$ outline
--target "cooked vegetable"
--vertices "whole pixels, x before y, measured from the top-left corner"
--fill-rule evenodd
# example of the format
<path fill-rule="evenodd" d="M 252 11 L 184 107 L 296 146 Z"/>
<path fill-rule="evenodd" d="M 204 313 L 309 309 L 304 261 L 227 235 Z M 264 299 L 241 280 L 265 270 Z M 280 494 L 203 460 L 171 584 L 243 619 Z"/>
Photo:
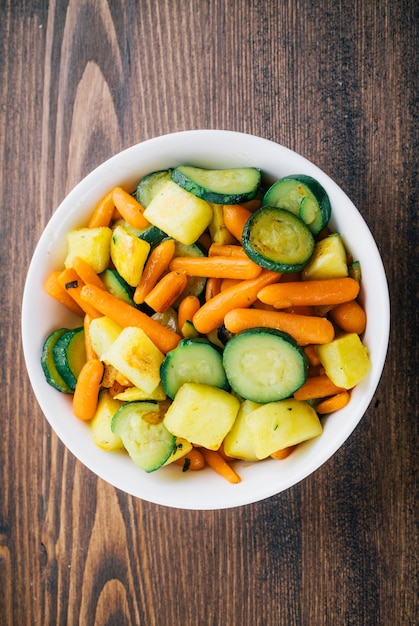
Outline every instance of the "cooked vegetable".
<path fill-rule="evenodd" d="M 60 283 L 58 279 L 62 272 L 58 270 L 50 273 L 47 277 L 44 283 L 44 288 L 47 294 L 62 304 L 67 308 L 77 315 L 81 317 L 85 314 L 84 310 L 79 305 L 67 292 L 65 288 Z"/>
<path fill-rule="evenodd" d="M 181 465 L 184 471 L 199 471 L 205 467 L 205 460 L 202 453 L 196 448 L 192 447 L 191 446 L 191 450 L 179 458 L 174 461 L 176 464 Z"/>
<path fill-rule="evenodd" d="M 228 389 L 228 383 L 223 366 L 222 357 L 219 351 L 210 342 L 202 338 L 197 339 L 183 339 L 175 349 L 167 354 L 161 366 L 160 373 L 163 387 L 168 396 L 173 399 L 181 386 L 187 382 L 202 383 L 223 389 Z"/>
<path fill-rule="evenodd" d="M 263 206 L 279 207 L 289 211 L 300 217 L 309 228 L 314 235 L 318 234 L 327 224 L 331 215 L 331 207 L 329 198 L 327 193 L 321 184 L 309 175 L 297 174 L 299 175 L 289 175 L 275 182 L 268 190 L 263 199 Z"/>
<path fill-rule="evenodd" d="M 201 306 L 200 301 L 197 296 L 193 295 L 188 295 L 180 301 L 178 309 L 178 324 L 179 328 L 185 337 L 184 329 L 186 324 L 192 324 L 192 328 L 193 326 L 192 321 L 193 317 L 200 307 Z"/>
<path fill-rule="evenodd" d="M 347 391 L 343 391 L 324 400 L 316 405 L 316 412 L 321 415 L 333 412 L 341 409 L 348 404 L 350 399 L 350 395 Z"/>
<path fill-rule="evenodd" d="M 344 278 L 280 283 L 262 288 L 257 295 L 260 300 L 266 304 L 270 304 L 277 308 L 285 308 L 296 305 L 298 306 L 305 305 L 313 306 L 318 305 L 331 305 L 338 304 L 355 299 L 358 295 L 360 287 L 358 282 L 348 276 Z"/>
<path fill-rule="evenodd" d="M 98 318 L 92 319 L 89 325 L 89 329 L 90 341 L 93 349 L 99 359 L 103 360 L 105 355 L 109 350 L 111 346 L 118 337 L 122 330 L 121 326 L 107 316 L 103 316 Z"/>
<path fill-rule="evenodd" d="M 115 207 L 113 196 L 113 190 L 110 190 L 99 202 L 96 206 L 91 216 L 87 225 L 88 228 L 108 227 L 111 222 Z"/>
<path fill-rule="evenodd" d="M 74 268 L 67 268 L 60 273 L 57 278 L 58 283 L 77 304 L 84 312 L 92 317 L 96 317 L 100 315 L 98 311 L 92 306 L 82 300 L 81 295 L 81 291 L 84 285 L 84 284 Z"/>
<path fill-rule="evenodd" d="M 359 336 L 355 333 L 348 333 L 337 338 L 327 344 L 317 347 L 317 351 L 321 362 L 327 374 L 334 384 L 345 389 L 350 389 L 359 383 L 366 375 L 369 371 L 371 366 L 367 348 L 363 345 Z"/>
<path fill-rule="evenodd" d="M 143 272 L 140 281 L 137 286 L 133 297 L 136 304 L 142 304 L 145 298 L 155 286 L 158 280 L 167 269 L 172 258 L 175 252 L 175 240 L 167 238 L 154 247 L 151 251 L 145 264 Z"/>
<path fill-rule="evenodd" d="M 261 406 L 260 404 L 247 400 L 241 402 L 240 408 L 235 421 L 231 429 L 225 438 L 223 443 L 225 453 L 230 457 L 252 462 L 259 460 L 254 450 L 253 440 L 247 424 L 246 417 L 250 412 Z"/>
<path fill-rule="evenodd" d="M 134 235 L 122 226 L 117 226 L 113 231 L 110 246 L 110 255 L 116 269 L 123 279 L 132 287 L 136 287 L 140 281 L 147 258 L 150 251 L 150 244 Z"/>
<path fill-rule="evenodd" d="M 312 257 L 302 270 L 302 279 L 307 280 L 320 279 L 339 278 L 348 276 L 348 268 L 346 258 L 346 250 L 341 237 L 340 233 L 333 233 L 316 243 Z"/>
<path fill-rule="evenodd" d="M 159 404 L 151 402 L 133 402 L 122 405 L 115 414 L 112 420 L 111 427 L 114 434 L 120 437 L 133 462 L 147 472 L 155 471 L 167 461 L 175 449 L 176 443 L 176 437 L 168 431 L 164 424 L 160 419 Z"/>
<path fill-rule="evenodd" d="M 145 208 L 149 205 L 151 201 L 159 192 L 166 182 L 171 181 L 171 168 L 166 170 L 160 170 L 149 174 L 143 177 L 139 183 L 136 190 L 136 199 Z"/>
<path fill-rule="evenodd" d="M 245 224 L 252 214 L 248 209 L 240 205 L 224 205 L 223 210 L 224 222 L 229 231 L 233 234 L 237 241 L 241 242 L 244 228 Z"/>
<path fill-rule="evenodd" d="M 117 270 L 107 268 L 100 276 L 100 277 L 106 289 L 114 296 L 127 304 L 134 305 L 133 294 L 133 289 L 122 277 Z"/>
<path fill-rule="evenodd" d="M 63 393 L 69 394 L 73 393 L 73 389 L 69 386 L 57 370 L 53 355 L 53 349 L 58 340 L 66 333 L 68 332 L 68 328 L 62 328 L 53 331 L 49 334 L 44 343 L 41 356 L 41 363 L 46 380 L 54 388 Z"/>
<path fill-rule="evenodd" d="M 148 227 L 149 223 L 144 216 L 144 207 L 130 194 L 120 187 L 116 187 L 113 191 L 113 200 L 116 208 L 121 216 L 132 226 L 139 229 L 144 229 Z"/>
<path fill-rule="evenodd" d="M 92 433 L 92 437 L 95 444 L 102 449 L 107 451 L 120 449 L 124 447 L 121 439 L 111 431 L 111 425 L 112 419 L 117 410 L 122 406 L 122 402 L 112 397 L 108 390 L 101 390 L 96 411 L 90 423 Z"/>
<path fill-rule="evenodd" d="M 213 256 L 199 258 L 175 257 L 170 264 L 170 270 L 183 271 L 192 276 L 226 278 L 251 279 L 256 278 L 261 272 L 261 267 L 248 258 L 232 257 Z"/>
<path fill-rule="evenodd" d="M 163 312 L 173 305 L 183 293 L 187 285 L 187 277 L 186 272 L 174 270 L 176 271 L 171 271 L 164 275 L 155 286 L 147 295 L 144 300 L 147 305 L 157 312 Z"/>
<path fill-rule="evenodd" d="M 92 359 L 85 362 L 78 375 L 73 397 L 73 411 L 75 416 L 82 420 L 91 420 L 95 414 L 97 408 L 100 388 L 100 384 L 102 380 L 104 371 L 104 365 L 99 359 Z"/>
<path fill-rule="evenodd" d="M 294 398 L 300 401 L 320 399 L 336 394 L 344 390 L 343 388 L 334 384 L 330 378 L 325 374 L 320 374 L 317 376 L 310 376 L 306 381 L 294 394 Z"/>
<path fill-rule="evenodd" d="M 366 327 L 366 315 L 365 311 L 356 300 L 354 300 L 337 305 L 330 312 L 330 316 L 335 323 L 344 331 L 350 333 L 362 334 Z"/>
<path fill-rule="evenodd" d="M 66 268 L 71 268 L 73 258 L 77 256 L 85 260 L 93 269 L 98 275 L 107 268 L 110 258 L 110 242 L 112 234 L 112 230 L 107 227 L 97 227 L 95 228 L 77 228 L 70 231 L 67 235 L 67 255 L 64 264 Z"/>
<path fill-rule="evenodd" d="M 243 398 L 260 403 L 272 402 L 291 396 L 306 380 L 308 365 L 304 352 L 292 337 L 284 332 L 269 328 L 254 328 L 243 331 L 235 336 L 226 344 L 223 355 L 223 363 L 227 378 L 233 390 Z"/>
<path fill-rule="evenodd" d="M 59 374 L 71 390 L 74 390 L 76 385 L 79 374 L 86 360 L 84 333 L 84 328 L 82 326 L 75 329 L 68 330 L 59 337 L 52 347 L 52 355 L 55 366 Z"/>
<path fill-rule="evenodd" d="M 231 483 L 236 484 L 242 481 L 240 477 L 218 451 L 202 448 L 202 453 L 205 460 L 208 466 L 210 467 L 221 476 L 227 479 Z"/>
<path fill-rule="evenodd" d="M 212 243 L 208 251 L 208 256 L 211 257 L 216 256 L 227 257 L 244 258 L 248 258 L 248 257 L 242 246 L 235 244 L 222 244 Z"/>
<path fill-rule="evenodd" d="M 259 169 L 251 167 L 249 168 L 237 168 L 222 170 L 206 169 L 184 165 L 176 168 L 172 171 L 172 180 L 181 187 L 192 193 L 199 198 L 215 204 L 236 204 L 253 199 L 257 194 L 261 180 L 261 173 Z"/>
<path fill-rule="evenodd" d="M 189 295 L 194 295 L 198 297 L 204 292 L 206 285 L 207 277 L 193 276 L 187 276 L 187 285 L 181 296 L 183 298 Z M 180 257 L 191 258 L 203 258 L 205 255 L 199 244 L 184 245 L 176 240 L 175 247 L 174 258 Z M 177 308 L 181 299 L 180 299 L 173 305 Z"/>
<path fill-rule="evenodd" d="M 227 227 L 224 220 L 224 216 L 223 205 L 211 203 L 212 213 L 213 211 L 213 216 L 210 223 L 208 228 L 211 239 L 211 242 L 215 242 L 216 244 L 223 245 L 231 244 L 235 242 L 235 239 L 233 235 Z"/>
<path fill-rule="evenodd" d="M 264 268 L 279 272 L 296 272 L 301 270 L 307 263 L 313 253 L 315 242 L 312 234 L 302 220 L 287 210 L 272 207 L 264 206 L 253 214 L 246 223 L 243 230 L 242 239 L 243 247 L 250 258 Z"/>
<path fill-rule="evenodd" d="M 82 280 L 84 284 L 93 284 L 101 288 L 105 288 L 105 286 L 101 279 L 98 275 L 89 264 L 82 258 L 77 256 L 72 259 L 72 266 Z"/>

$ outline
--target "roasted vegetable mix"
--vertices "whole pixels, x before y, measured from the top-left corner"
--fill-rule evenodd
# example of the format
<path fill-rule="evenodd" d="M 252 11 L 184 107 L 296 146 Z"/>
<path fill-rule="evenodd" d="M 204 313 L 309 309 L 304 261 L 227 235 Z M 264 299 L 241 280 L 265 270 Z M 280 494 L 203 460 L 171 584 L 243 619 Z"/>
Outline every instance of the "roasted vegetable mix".
<path fill-rule="evenodd" d="M 256 462 L 268 458 L 284 459 L 300 443 L 321 435 L 323 415 L 342 409 L 350 400 L 351 391 L 371 369 L 368 351 L 361 339 L 366 325 L 365 311 L 358 300 L 361 276 L 359 262 L 351 258 L 340 233 L 329 230 L 331 207 L 326 190 L 310 176 L 294 174 L 263 187 L 261 171 L 255 167 L 215 170 L 183 165 L 145 175 L 135 190 L 113 189 L 93 208 L 88 223 L 68 232 L 65 265 L 51 273 L 45 282 L 45 291 L 80 317 L 73 328 L 56 327 L 45 340 L 41 360 L 47 382 L 62 393 L 72 394 L 75 417 L 90 421 L 94 444 L 105 450 L 125 449 L 135 464 L 149 473 L 175 462 L 185 471 L 209 467 L 234 484 L 241 480 L 234 468 L 234 459 Z"/>

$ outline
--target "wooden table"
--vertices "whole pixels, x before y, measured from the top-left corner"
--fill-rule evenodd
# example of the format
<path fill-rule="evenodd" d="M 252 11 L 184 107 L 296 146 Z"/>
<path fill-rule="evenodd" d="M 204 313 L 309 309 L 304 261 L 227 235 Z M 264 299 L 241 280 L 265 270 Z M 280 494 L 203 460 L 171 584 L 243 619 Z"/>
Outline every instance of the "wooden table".
<path fill-rule="evenodd" d="M 361 2 L 244 0 L 140 0 L 2 1 L 0 10 L 1 160 L 2 223 L 1 270 L 2 312 L 1 340 L 0 625 L 168 625 L 403 626 L 417 624 L 417 457 L 418 221 L 418 5 L 412 0 L 366 0 Z M 343 447 L 316 473 L 284 493 L 253 505 L 228 510 L 201 512 L 169 509 L 130 497 L 99 480 L 64 448 L 42 415 L 28 381 L 20 343 L 19 313 L 26 272 L 36 243 L 48 219 L 69 190 L 96 165 L 125 147 L 163 133 L 193 128 L 223 128 L 261 135 L 299 152 L 325 170 L 353 200 L 368 223 L 382 253 L 392 299 L 392 332 L 386 365 L 377 393 L 363 420 Z"/>

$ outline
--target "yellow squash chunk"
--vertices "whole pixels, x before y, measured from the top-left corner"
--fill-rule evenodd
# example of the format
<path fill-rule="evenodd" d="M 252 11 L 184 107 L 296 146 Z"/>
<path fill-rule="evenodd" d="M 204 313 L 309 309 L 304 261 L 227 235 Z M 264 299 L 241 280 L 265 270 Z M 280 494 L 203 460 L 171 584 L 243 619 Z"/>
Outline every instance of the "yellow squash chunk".
<path fill-rule="evenodd" d="M 158 401 L 162 401 L 166 399 L 166 394 L 161 383 L 150 393 L 147 393 L 143 390 L 137 387 L 131 387 L 127 388 L 122 392 L 116 395 L 115 398 L 126 402 L 151 400 Z"/>
<path fill-rule="evenodd" d="M 227 435 L 224 440 L 224 451 L 229 456 L 251 462 L 259 460 L 257 455 L 256 455 L 252 437 L 247 424 L 246 416 L 254 410 L 262 405 L 246 399 L 241 405 L 237 416 L 233 426 Z"/>
<path fill-rule="evenodd" d="M 316 243 L 313 254 L 310 260 L 303 270 L 302 273 L 303 280 L 323 279 L 344 277 L 348 276 L 348 269 L 346 255 L 346 251 L 341 237 L 339 233 L 334 233 Z"/>
<path fill-rule="evenodd" d="M 350 389 L 359 383 L 369 371 L 371 366 L 368 350 L 363 344 L 359 336 L 354 333 L 349 333 L 341 336 L 329 343 L 317 346 L 316 350 L 326 373 L 333 383 L 339 387 L 346 389 Z"/>
<path fill-rule="evenodd" d="M 160 366 L 165 357 L 162 353 L 147 336 L 142 329 L 135 327 L 126 327 L 121 332 L 108 351 L 104 354 L 103 359 L 112 365 L 135 386 L 149 394 L 155 390 L 160 382 Z"/>
<path fill-rule="evenodd" d="M 176 446 L 174 451 L 164 464 L 164 465 L 168 465 L 181 458 L 186 454 L 192 450 L 192 444 L 186 440 L 182 438 L 176 438 Z"/>
<path fill-rule="evenodd" d="M 89 329 L 89 333 L 92 346 L 99 359 L 103 361 L 104 354 L 109 351 L 110 348 L 121 332 L 122 328 L 117 323 L 105 316 L 101 317 L 95 318 L 90 322 Z"/>
<path fill-rule="evenodd" d="M 221 389 L 198 383 L 185 383 L 178 391 L 164 418 L 165 427 L 177 437 L 181 437 L 194 444 L 200 445 L 213 450 L 217 450 L 233 424 L 240 407 L 240 402 L 235 396 Z"/>
<path fill-rule="evenodd" d="M 136 287 L 140 281 L 147 258 L 151 247 L 149 243 L 139 238 L 122 226 L 117 226 L 113 231 L 110 246 L 110 255 L 116 269 L 122 278 L 132 287 Z"/>
<path fill-rule="evenodd" d="M 266 458 L 277 451 L 321 435 L 322 427 L 316 411 L 306 402 L 298 401 L 292 398 L 266 404 L 249 413 L 246 417 L 247 424 L 252 437 L 256 455 L 260 459 Z"/>
<path fill-rule="evenodd" d="M 96 273 L 100 273 L 105 270 L 109 263 L 110 253 L 110 243 L 112 234 L 112 230 L 107 227 L 99 227 L 95 228 L 79 228 L 69 231 L 67 235 L 67 255 L 65 261 L 65 268 L 71 268 L 74 257 L 80 257 L 88 263 L 93 268 Z"/>
<path fill-rule="evenodd" d="M 144 217 L 152 224 L 156 226 L 175 239 L 185 245 L 190 245 L 198 239 L 211 222 L 213 214 L 210 204 L 182 188 L 172 181 L 168 181 L 150 202 L 144 213 Z"/>
<path fill-rule="evenodd" d="M 236 241 L 234 237 L 230 232 L 225 225 L 224 220 L 224 216 L 223 205 L 215 204 L 210 204 L 213 212 L 213 216 L 209 225 L 209 231 L 213 242 L 219 244 L 232 244 Z"/>
<path fill-rule="evenodd" d="M 112 450 L 121 449 L 124 447 L 121 439 L 111 431 L 111 422 L 114 415 L 122 403 L 111 396 L 106 389 L 100 393 L 98 405 L 95 414 L 90 423 L 91 427 L 93 442 L 99 447 L 105 450 Z"/>

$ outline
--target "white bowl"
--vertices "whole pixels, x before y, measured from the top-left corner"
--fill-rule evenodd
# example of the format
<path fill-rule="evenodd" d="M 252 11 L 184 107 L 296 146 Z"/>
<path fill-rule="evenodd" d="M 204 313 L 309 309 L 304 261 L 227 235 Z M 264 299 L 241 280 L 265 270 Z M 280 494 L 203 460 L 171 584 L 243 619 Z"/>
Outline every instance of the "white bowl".
<path fill-rule="evenodd" d="M 177 508 L 205 510 L 227 508 L 259 501 L 279 493 L 307 477 L 332 456 L 350 435 L 366 411 L 375 393 L 385 361 L 389 334 L 389 295 L 384 269 L 376 244 L 365 222 L 347 195 L 319 168 L 295 152 L 268 140 L 241 133 L 219 130 L 192 130 L 158 137 L 141 143 L 123 151 L 102 164 L 77 185 L 61 203 L 42 234 L 30 264 L 23 297 L 22 324 L 23 349 L 30 380 L 39 404 L 53 430 L 69 450 L 95 474 L 124 492 L 151 502 Z M 126 454 L 102 451 L 92 441 L 89 425 L 74 417 L 70 397 L 60 393 L 46 383 L 40 363 L 41 350 L 46 337 L 54 328 L 80 325 L 80 318 L 75 318 L 43 291 L 43 283 L 49 272 L 62 266 L 66 251 L 65 236 L 68 230 L 85 224 L 93 207 L 110 188 L 119 185 L 131 190 L 142 176 L 150 172 L 187 163 L 210 168 L 257 166 L 267 175 L 275 178 L 294 173 L 303 173 L 315 177 L 327 190 L 332 204 L 332 226 L 341 233 L 354 258 L 360 260 L 362 268 L 362 299 L 369 320 L 364 338 L 369 350 L 372 366 L 370 373 L 353 391 L 349 405 L 337 413 L 323 419 L 324 431 L 318 439 L 301 445 L 287 459 L 280 461 L 271 459 L 256 463 L 236 462 L 242 480 L 240 484 L 232 485 L 211 470 L 182 473 L 178 465 L 149 474 L 135 466 Z"/>

